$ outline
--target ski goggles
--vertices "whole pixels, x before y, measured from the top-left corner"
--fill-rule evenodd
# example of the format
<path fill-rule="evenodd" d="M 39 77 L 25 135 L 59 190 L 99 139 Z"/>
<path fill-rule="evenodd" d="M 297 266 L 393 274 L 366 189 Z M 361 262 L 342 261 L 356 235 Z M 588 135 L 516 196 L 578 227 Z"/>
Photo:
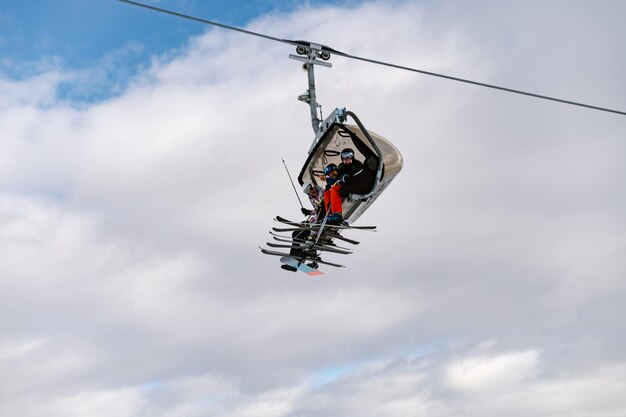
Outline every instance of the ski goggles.
<path fill-rule="evenodd" d="M 341 158 L 344 159 L 353 159 L 354 155 L 354 153 L 352 152 L 342 152 L 341 154 Z"/>

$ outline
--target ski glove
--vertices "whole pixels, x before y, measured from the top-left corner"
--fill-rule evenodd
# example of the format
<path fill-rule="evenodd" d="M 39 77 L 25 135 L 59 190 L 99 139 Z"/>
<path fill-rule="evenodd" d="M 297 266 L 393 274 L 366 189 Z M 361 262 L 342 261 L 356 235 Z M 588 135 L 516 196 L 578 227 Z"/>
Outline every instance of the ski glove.
<path fill-rule="evenodd" d="M 301 207 L 301 212 L 304 213 L 302 214 L 307 216 L 309 215 L 313 212 L 312 211 L 307 209 L 303 207 L 302 209 Z"/>

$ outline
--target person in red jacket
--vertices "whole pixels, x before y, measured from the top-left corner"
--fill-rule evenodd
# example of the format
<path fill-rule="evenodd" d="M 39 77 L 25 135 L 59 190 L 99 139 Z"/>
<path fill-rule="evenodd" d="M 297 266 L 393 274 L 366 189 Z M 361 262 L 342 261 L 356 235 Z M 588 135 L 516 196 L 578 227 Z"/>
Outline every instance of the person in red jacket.
<path fill-rule="evenodd" d="M 336 184 L 338 176 L 337 165 L 333 163 L 327 165 L 324 169 L 324 173 L 323 178 L 326 182 L 323 201 L 324 203 L 325 211 L 329 216 L 332 212 L 337 210 L 341 210 L 341 200 L 337 205 L 337 200 L 332 198 L 331 190 L 338 185 Z"/>
<path fill-rule="evenodd" d="M 332 224 L 347 224 L 343 221 L 342 206 L 342 195 L 341 191 L 345 184 L 352 184 L 359 180 L 364 171 L 363 163 L 354 159 L 354 150 L 350 148 L 344 148 L 341 153 L 342 163 L 336 169 L 336 181 L 329 187 L 325 193 L 324 198 L 328 214 L 327 223 Z"/>

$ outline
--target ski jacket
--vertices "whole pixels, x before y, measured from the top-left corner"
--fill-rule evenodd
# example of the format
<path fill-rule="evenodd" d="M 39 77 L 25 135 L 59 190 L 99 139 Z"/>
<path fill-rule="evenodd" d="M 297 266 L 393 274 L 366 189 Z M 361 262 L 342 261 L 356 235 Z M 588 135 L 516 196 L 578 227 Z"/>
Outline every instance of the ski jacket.
<path fill-rule="evenodd" d="M 341 163 L 337 169 L 339 174 L 338 179 L 342 181 L 347 184 L 351 184 L 358 180 L 359 175 L 361 175 L 364 171 L 364 167 L 363 163 L 355 159 L 354 158 L 351 164 L 347 164 Z"/>
<path fill-rule="evenodd" d="M 323 195 L 324 189 L 320 186 L 314 185 L 318 192 L 316 196 L 309 195 L 309 199 L 313 209 L 309 217 L 308 221 L 313 223 L 317 221 L 320 211 L 323 206 L 322 204 L 323 200 Z"/>
<path fill-rule="evenodd" d="M 327 184 L 325 188 L 326 191 L 330 189 L 338 180 L 338 179 L 330 177 L 326 177 L 326 182 Z"/>

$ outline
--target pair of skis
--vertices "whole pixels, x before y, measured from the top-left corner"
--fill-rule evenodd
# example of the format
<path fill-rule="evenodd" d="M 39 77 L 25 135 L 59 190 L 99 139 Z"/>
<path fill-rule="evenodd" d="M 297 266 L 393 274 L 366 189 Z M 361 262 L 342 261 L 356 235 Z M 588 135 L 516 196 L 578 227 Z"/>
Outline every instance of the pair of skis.
<path fill-rule="evenodd" d="M 319 275 L 324 273 L 317 271 L 318 264 L 327 265 L 340 268 L 345 266 L 321 260 L 317 252 L 335 253 L 347 255 L 353 253 L 350 249 L 335 245 L 331 240 L 336 239 L 358 246 L 358 241 L 341 236 L 338 232 L 349 229 L 375 231 L 376 226 L 359 226 L 333 225 L 303 222 L 299 223 L 278 216 L 273 220 L 293 227 L 282 228 L 272 227 L 273 232 L 309 232 L 317 234 L 317 239 L 301 239 L 282 235 L 270 232 L 274 239 L 283 244 L 267 242 L 269 248 L 283 248 L 305 252 L 302 256 L 289 254 L 270 249 L 260 248 L 262 253 L 269 255 L 281 257 L 281 263 L 288 266 L 289 270 L 300 270 L 310 275 Z M 311 261 L 308 265 L 306 261 Z"/>
<path fill-rule="evenodd" d="M 305 222 L 299 223 L 288 220 L 279 216 L 277 216 L 274 220 L 294 227 L 282 228 L 273 227 L 272 230 L 276 232 L 288 232 L 301 231 L 322 232 L 326 233 L 329 238 L 342 240 L 343 241 L 357 246 L 361 242 L 347 238 L 339 234 L 340 231 L 352 229 L 355 230 L 359 230 L 376 231 L 376 226 L 354 226 L 332 225 L 325 224 L 322 230 L 322 224 L 318 223 L 309 223 Z"/>
<path fill-rule="evenodd" d="M 339 225 L 315 223 L 303 222 L 299 223 L 297 222 L 291 221 L 280 216 L 276 216 L 274 220 L 278 222 L 283 223 L 294 226 L 298 229 L 309 230 L 318 230 L 322 228 L 326 229 L 335 230 L 347 230 L 351 229 L 356 230 L 361 230 L 376 231 L 376 226 L 359 226 Z"/>

